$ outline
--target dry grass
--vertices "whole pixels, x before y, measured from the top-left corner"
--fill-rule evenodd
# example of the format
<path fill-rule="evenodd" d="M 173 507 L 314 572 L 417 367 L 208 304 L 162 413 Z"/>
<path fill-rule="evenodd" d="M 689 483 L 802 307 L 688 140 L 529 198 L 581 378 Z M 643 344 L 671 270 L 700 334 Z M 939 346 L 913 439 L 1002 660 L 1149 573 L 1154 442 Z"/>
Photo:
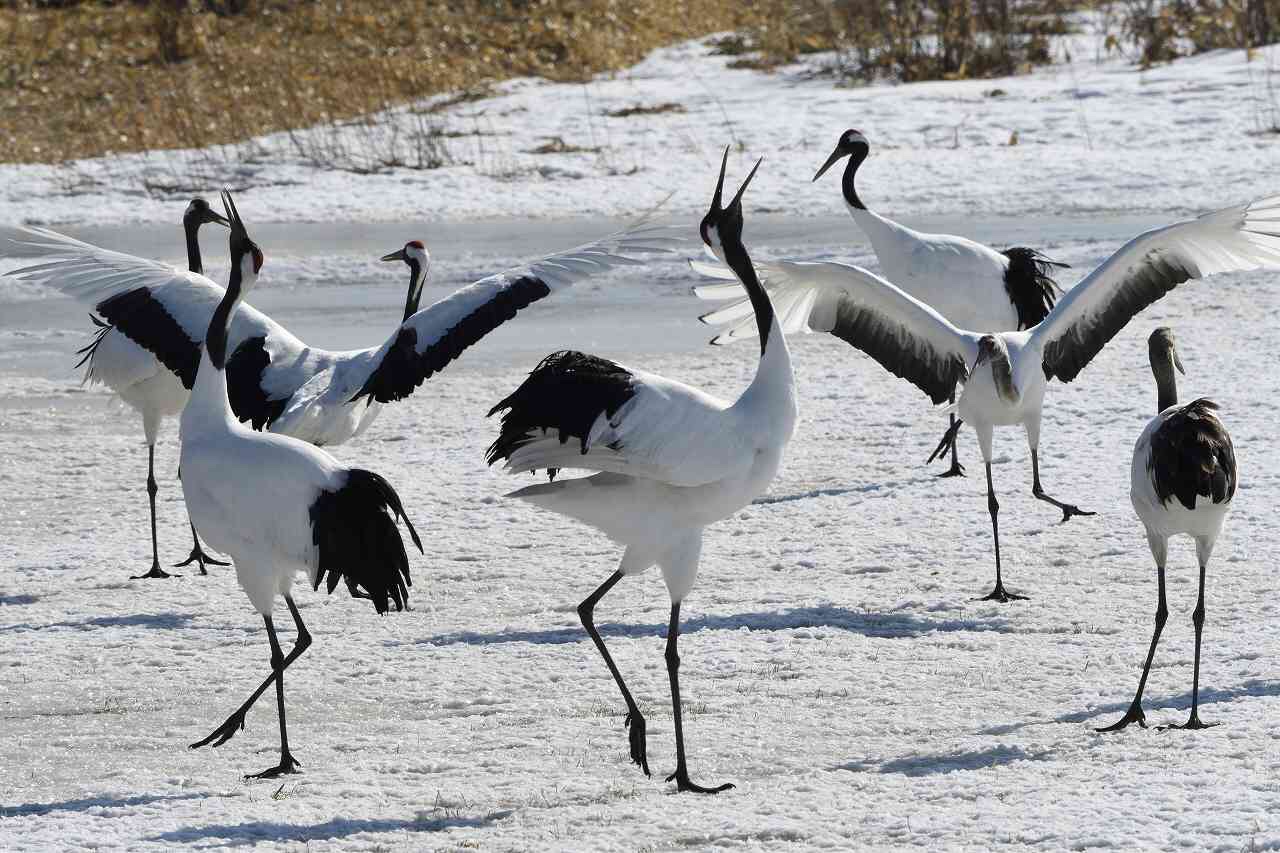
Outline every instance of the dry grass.
<path fill-rule="evenodd" d="M 47 162 L 152 148 L 188 148 L 239 141 L 262 133 L 340 121 L 425 96 L 452 90 L 472 91 L 486 83 L 524 74 L 572 81 L 634 63 L 656 46 L 742 24 L 750 15 L 742 5 L 722 0 L 466 0 L 446 3 L 403 0 L 173 0 L 126 3 L 84 2 L 65 8 L 39 8 L 34 0 L 0 0 L 0 162 Z M 223 11 L 243 5 L 238 14 L 214 14 L 209 7 Z M 163 54 L 182 56 L 179 62 L 164 62 Z M 429 166 L 432 153 L 418 155 Z"/>

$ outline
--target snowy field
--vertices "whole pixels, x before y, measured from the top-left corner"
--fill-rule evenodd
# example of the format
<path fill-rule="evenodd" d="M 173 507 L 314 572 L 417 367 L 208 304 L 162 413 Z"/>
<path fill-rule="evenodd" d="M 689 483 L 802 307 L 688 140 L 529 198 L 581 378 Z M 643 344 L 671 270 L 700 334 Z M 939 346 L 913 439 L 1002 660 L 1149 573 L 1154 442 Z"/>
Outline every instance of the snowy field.
<path fill-rule="evenodd" d="M 127 581 L 150 563 L 140 421 L 99 389 L 80 389 L 72 354 L 90 335 L 82 307 L 0 283 L 0 343 L 0 849 L 564 850 L 1047 849 L 1280 850 L 1279 480 L 1273 454 L 1277 276 L 1235 274 L 1186 285 L 1139 317 L 1070 385 L 1049 388 L 1041 448 L 1045 489 L 1100 514 L 1058 526 L 1059 512 L 1031 498 L 1029 454 L 1020 430 L 997 432 L 995 471 L 1007 584 L 1032 600 L 1008 605 L 975 601 L 993 582 L 990 530 L 973 433 L 960 435 L 969 478 L 938 481 L 923 463 L 946 423 L 923 397 L 841 342 L 814 335 L 793 340 L 802 422 L 770 494 L 706 533 L 700 582 L 683 607 L 682 676 L 691 777 L 738 787 L 714 798 L 673 795 L 674 748 L 663 650 L 668 601 L 657 573 L 620 584 L 597 610 L 597 621 L 648 720 L 651 780 L 629 763 L 618 691 L 576 618 L 575 605 L 616 567 L 619 551 L 590 529 L 500 497 L 524 482 L 483 466 L 497 423 L 482 416 L 548 351 L 574 346 L 735 396 L 754 370 L 754 344 L 709 349 L 684 262 L 674 257 L 534 305 L 335 454 L 390 477 L 428 546 L 413 562 L 412 611 L 378 618 L 366 602 L 296 590 L 315 643 L 285 678 L 292 747 L 306 772 L 277 783 L 241 781 L 277 758 L 275 710 L 266 696 L 233 741 L 215 751 L 185 748 L 215 727 L 269 671 L 266 633 L 227 568 L 164 582 Z M 649 131 L 608 124 L 619 157 L 646 159 L 641 173 L 610 177 L 585 160 L 579 182 L 525 175 L 500 183 L 476 169 L 378 177 L 356 193 L 351 176 L 306 175 L 306 187 L 245 192 L 239 206 L 268 255 L 256 303 L 310 342 L 337 348 L 381 341 L 399 319 L 403 271 L 368 260 L 422 236 L 436 257 L 428 300 L 498 267 L 609 230 L 600 220 L 470 222 L 497 214 L 629 213 L 678 186 L 677 214 L 705 205 L 723 132 L 702 81 L 712 80 L 749 154 L 770 157 L 747 198 L 746 242 L 759 257 L 833 253 L 867 261 L 867 247 L 839 209 L 838 178 L 806 183 L 846 124 L 886 143 L 865 167 L 866 197 L 913 222 L 945 226 L 994 243 L 1029 242 L 1074 265 L 1068 284 L 1138 230 L 1186 211 L 1275 192 L 1276 142 L 1249 134 L 1249 69 L 1238 54 L 1215 55 L 1150 72 L 1084 61 L 1008 80 L 835 91 L 828 82 L 721 70 L 725 60 L 687 44 L 589 89 L 594 104 L 669 100 L 689 86 L 689 113 L 645 118 Z M 1206 732 L 1156 731 L 1188 714 L 1196 566 L 1190 540 L 1174 541 L 1169 574 L 1170 617 L 1147 689 L 1148 729 L 1096 735 L 1128 707 L 1151 633 L 1156 573 L 1127 496 L 1130 450 L 1156 404 L 1145 339 L 1160 324 L 1173 325 L 1187 371 L 1180 393 L 1215 397 L 1235 440 L 1242 485 L 1210 569 L 1201 697 Z M 174 204 L 120 194 L 35 200 L 41 170 L 0 167 L 0 219 L 165 225 L 77 231 L 120 247 L 180 259 Z M 157 449 L 161 559 L 176 563 L 189 550 L 172 423 Z M 532 139 L 574 120 L 563 88 L 525 81 L 488 106 L 525 104 L 509 121 Z M 917 127 L 968 113 L 958 150 Z M 1022 144 L 996 146 L 1016 116 Z M 1080 110 L 1090 111 L 1091 150 L 1080 133 Z M 260 220 L 315 220 L 296 231 Z M 764 211 L 824 213 L 806 222 Z M 747 108 L 777 125 L 750 127 Z"/>
<path fill-rule="evenodd" d="M 241 205 L 272 221 L 449 221 L 501 217 L 630 216 L 672 194 L 670 210 L 701 215 L 702 185 L 726 143 L 770 160 L 754 187 L 756 209 L 809 216 L 839 212 L 839 176 L 826 177 L 816 190 L 807 183 L 846 127 L 867 133 L 873 152 L 860 174 L 860 194 L 869 205 L 890 214 L 942 216 L 1191 211 L 1231 204 L 1257 187 L 1257 176 L 1280 170 L 1280 151 L 1274 131 L 1280 122 L 1280 49 L 1214 52 L 1144 71 L 1105 48 L 1106 33 L 1098 16 L 1082 16 L 1079 33 L 1054 40 L 1056 64 L 1013 78 L 838 88 L 828 71 L 834 57 L 820 53 L 772 74 L 728 67 L 737 57 L 713 55 L 705 40 L 658 50 L 637 67 L 581 85 L 522 79 L 496 86 L 497 97 L 448 105 L 448 96 L 430 101 L 380 118 L 373 129 L 323 130 L 263 137 L 249 145 L 202 151 L 155 152 L 87 161 L 66 167 L 0 165 L 0 208 L 4 219 L 42 223 L 173 221 L 173 202 L 185 203 L 191 190 L 233 186 Z M 433 126 L 451 164 L 434 170 L 394 169 L 366 176 L 317 166 L 299 151 L 386 149 L 393 132 L 404 140 L 425 124 Z M 577 152 L 535 153 L 561 143 Z"/>

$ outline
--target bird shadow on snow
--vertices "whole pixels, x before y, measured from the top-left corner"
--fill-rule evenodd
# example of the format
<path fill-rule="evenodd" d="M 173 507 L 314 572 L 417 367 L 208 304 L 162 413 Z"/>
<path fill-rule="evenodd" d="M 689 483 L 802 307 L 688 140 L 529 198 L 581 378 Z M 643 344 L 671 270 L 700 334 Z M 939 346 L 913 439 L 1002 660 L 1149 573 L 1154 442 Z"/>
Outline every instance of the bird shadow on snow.
<path fill-rule="evenodd" d="M 908 776 L 920 776 L 982 769 L 1019 761 L 1046 760 L 1052 755 L 1048 750 L 1028 752 L 1019 747 L 999 745 L 985 749 L 942 754 L 905 756 L 877 764 L 861 761 L 855 761 L 837 765 L 834 769 L 855 772 L 873 771 L 883 774 L 900 774 Z"/>
<path fill-rule="evenodd" d="M 1102 726 L 1111 722 L 1108 716 L 1122 713 L 1130 707 L 1131 699 L 1094 707 L 1090 710 L 1067 713 L 1054 718 L 995 726 L 981 730 L 979 734 L 996 736 L 1005 735 L 1024 728 L 1042 725 L 1089 722 Z M 1214 703 L 1230 702 L 1242 698 L 1280 696 L 1280 682 L 1252 679 L 1236 687 L 1213 690 L 1203 688 L 1200 692 L 1200 705 L 1202 710 Z M 1192 693 L 1188 690 L 1176 696 L 1161 698 L 1144 697 L 1143 710 L 1147 713 L 1164 710 L 1189 711 Z M 1163 724 L 1153 720 L 1148 720 L 1149 725 Z M 1205 716 L 1209 717 L 1211 712 L 1206 709 Z"/>
<path fill-rule="evenodd" d="M 191 793 L 189 794 L 154 795 L 138 795 L 121 797 L 97 796 L 57 802 L 10 805 L 0 804 L 0 818 L 47 815 L 56 812 L 78 812 L 93 809 L 104 809 L 123 808 L 205 798 L 205 794 Z"/>
<path fill-rule="evenodd" d="M 261 841 L 280 841 L 309 842 L 343 838 L 362 833 L 417 832 L 436 832 L 456 828 L 484 828 L 512 814 L 512 810 L 502 810 L 476 817 L 454 816 L 434 818 L 425 816 L 409 820 L 381 819 L 349 819 L 335 818 L 319 824 L 304 825 L 265 821 L 254 821 L 237 824 L 218 824 L 199 827 L 186 827 L 152 836 L 146 841 L 168 843 L 186 843 L 215 839 L 223 842 L 251 844 Z"/>
<path fill-rule="evenodd" d="M 718 616 L 702 616 L 683 621 L 681 631 L 682 636 L 702 630 L 747 631 L 774 631 L 813 628 L 828 628 L 884 638 L 915 637 L 934 632 L 988 632 L 1013 633 L 1014 629 L 1002 620 L 956 619 L 937 620 L 909 613 L 893 613 L 856 612 L 845 608 L 831 607 L 805 607 Z M 416 645 L 448 646 L 457 644 L 482 645 L 504 643 L 563 644 L 589 641 L 581 626 L 541 630 L 512 630 L 489 633 L 465 631 L 420 639 L 410 643 Z M 667 627 L 661 624 L 635 624 L 605 623 L 596 625 L 602 636 L 627 638 L 666 637 Z"/>
<path fill-rule="evenodd" d="M 35 603 L 40 599 L 36 596 L 27 594 L 10 595 L 0 594 L 0 606 L 9 605 L 26 605 Z"/>
<path fill-rule="evenodd" d="M 197 615 L 193 613 L 166 613 L 162 614 L 133 614 L 117 616 L 102 616 L 76 621 L 66 621 L 40 624 L 24 623 L 0 626 L 0 633 L 66 628 L 84 630 L 113 627 L 137 627 L 167 630 L 187 627 Z"/>

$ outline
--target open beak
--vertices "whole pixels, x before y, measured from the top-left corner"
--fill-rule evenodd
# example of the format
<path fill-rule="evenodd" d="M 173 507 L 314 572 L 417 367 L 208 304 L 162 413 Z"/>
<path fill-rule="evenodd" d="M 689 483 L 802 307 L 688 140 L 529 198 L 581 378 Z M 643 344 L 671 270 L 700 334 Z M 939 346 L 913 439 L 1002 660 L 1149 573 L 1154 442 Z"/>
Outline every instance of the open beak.
<path fill-rule="evenodd" d="M 210 207 L 205 213 L 204 223 L 215 223 L 230 228 L 231 224 L 227 218 L 213 210 Z"/>
<path fill-rule="evenodd" d="M 812 180 L 816 182 L 830 167 L 846 156 L 839 146 L 837 146 L 822 167 L 817 171 Z"/>
<path fill-rule="evenodd" d="M 405 261 L 407 257 L 403 248 L 383 256 L 379 259 L 384 262 L 399 261 Z"/>
<path fill-rule="evenodd" d="M 738 190 L 728 208 L 732 210 L 735 206 L 739 206 L 742 198 L 748 186 L 754 177 L 763 160 L 763 156 L 757 160 L 757 162 Z"/>

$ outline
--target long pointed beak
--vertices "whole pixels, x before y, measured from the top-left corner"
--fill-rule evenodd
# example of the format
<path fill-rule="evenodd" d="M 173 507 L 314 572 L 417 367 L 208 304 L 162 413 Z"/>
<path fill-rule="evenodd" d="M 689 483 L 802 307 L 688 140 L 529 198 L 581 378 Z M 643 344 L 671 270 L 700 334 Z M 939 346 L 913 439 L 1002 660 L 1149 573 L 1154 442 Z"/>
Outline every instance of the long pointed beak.
<path fill-rule="evenodd" d="M 711 204 L 711 211 L 718 212 L 722 210 L 722 199 L 723 187 L 727 166 L 727 158 L 731 147 L 727 145 L 722 156 L 722 162 L 717 183 Z"/>
<path fill-rule="evenodd" d="M 403 261 L 407 259 L 404 248 L 401 249 L 383 256 L 379 259 L 384 262 L 397 261 Z"/>
<path fill-rule="evenodd" d="M 730 204 L 729 208 L 739 205 L 746 189 L 754 177 L 759 167 L 763 161 L 763 156 L 757 160 L 757 162 L 738 190 Z"/>
<path fill-rule="evenodd" d="M 822 167 L 817 171 L 812 180 L 816 182 L 830 167 L 836 163 L 846 155 L 838 146 L 832 153 Z"/>
<path fill-rule="evenodd" d="M 1173 363 L 1177 370 L 1185 376 L 1186 372 L 1178 354 L 1176 349 L 1171 350 Z"/>
<path fill-rule="evenodd" d="M 205 222 L 219 224 L 229 228 L 231 227 L 230 221 L 225 217 L 210 208 L 206 213 Z"/>
<path fill-rule="evenodd" d="M 244 233 L 244 227 L 230 193 L 226 188 L 221 191 L 221 196 L 226 213 L 232 230 L 238 229 Z"/>

